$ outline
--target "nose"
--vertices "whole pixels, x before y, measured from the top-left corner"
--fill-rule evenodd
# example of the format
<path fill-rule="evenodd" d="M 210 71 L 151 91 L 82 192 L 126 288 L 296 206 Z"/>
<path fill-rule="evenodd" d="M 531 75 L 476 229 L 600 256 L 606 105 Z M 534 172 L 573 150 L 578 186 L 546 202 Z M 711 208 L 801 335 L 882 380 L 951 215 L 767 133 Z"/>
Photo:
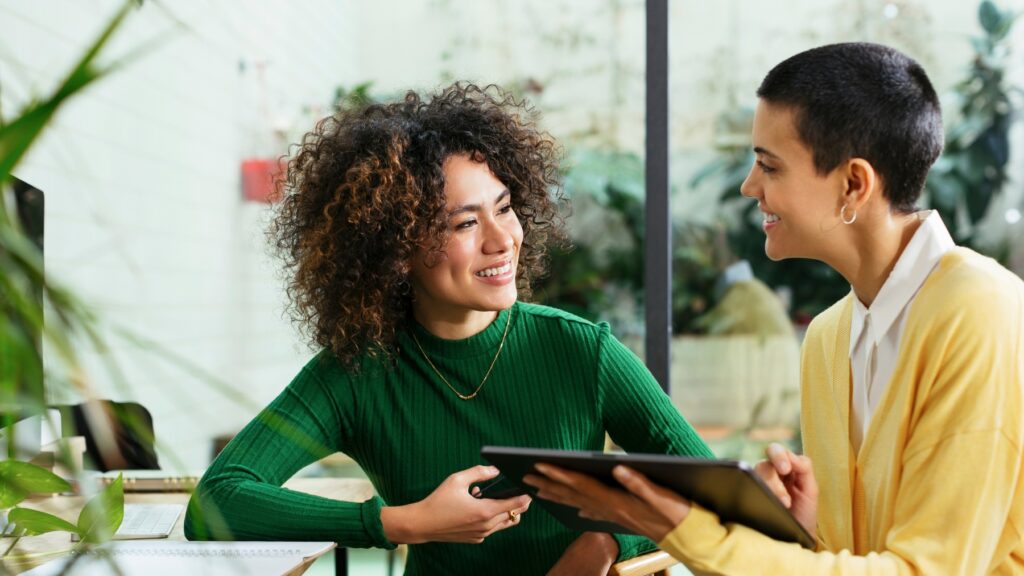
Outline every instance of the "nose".
<path fill-rule="evenodd" d="M 761 199 L 763 194 L 755 173 L 755 166 L 752 166 L 745 179 L 741 185 L 740 190 L 741 195 L 750 198 Z"/>
<path fill-rule="evenodd" d="M 487 254 L 500 254 L 513 250 L 514 240 L 512 232 L 508 230 L 499 222 L 491 220 L 486 225 L 485 233 L 486 235 L 483 245 L 483 251 Z"/>

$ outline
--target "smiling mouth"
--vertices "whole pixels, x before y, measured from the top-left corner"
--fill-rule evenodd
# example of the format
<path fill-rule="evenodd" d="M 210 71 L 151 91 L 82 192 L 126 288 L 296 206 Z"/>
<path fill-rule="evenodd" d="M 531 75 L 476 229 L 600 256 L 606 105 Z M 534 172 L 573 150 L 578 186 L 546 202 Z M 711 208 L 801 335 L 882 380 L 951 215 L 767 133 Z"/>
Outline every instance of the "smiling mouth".
<path fill-rule="evenodd" d="M 778 215 L 766 212 L 763 212 L 764 222 L 767 223 L 774 223 L 779 221 L 782 219 Z"/>
<path fill-rule="evenodd" d="M 506 273 L 511 270 L 512 265 L 511 261 L 510 261 L 501 266 L 490 268 L 479 271 L 475 273 L 475 276 L 480 277 L 488 277 L 501 275 Z"/>

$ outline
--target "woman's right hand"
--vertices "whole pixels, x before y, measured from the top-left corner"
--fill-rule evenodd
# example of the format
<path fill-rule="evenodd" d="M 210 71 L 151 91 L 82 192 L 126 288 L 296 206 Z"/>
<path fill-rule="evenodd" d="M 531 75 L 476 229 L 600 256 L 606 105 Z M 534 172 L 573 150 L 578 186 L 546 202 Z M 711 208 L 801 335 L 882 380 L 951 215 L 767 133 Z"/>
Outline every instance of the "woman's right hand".
<path fill-rule="evenodd" d="M 429 542 L 481 543 L 488 536 L 496 532 L 513 526 L 519 522 L 519 516 L 529 508 L 531 498 L 525 495 L 499 500 L 473 497 L 470 492 L 470 486 L 496 477 L 499 472 L 495 467 L 479 465 L 450 475 L 428 496 L 422 500 L 405 506 L 384 507 L 381 512 L 381 519 L 385 535 L 393 544 L 415 544 Z"/>
<path fill-rule="evenodd" d="M 761 478 L 806 530 L 816 539 L 818 487 L 810 458 L 806 456 L 796 454 L 777 443 L 773 443 L 766 448 L 767 459 L 757 464 L 755 470 Z"/>

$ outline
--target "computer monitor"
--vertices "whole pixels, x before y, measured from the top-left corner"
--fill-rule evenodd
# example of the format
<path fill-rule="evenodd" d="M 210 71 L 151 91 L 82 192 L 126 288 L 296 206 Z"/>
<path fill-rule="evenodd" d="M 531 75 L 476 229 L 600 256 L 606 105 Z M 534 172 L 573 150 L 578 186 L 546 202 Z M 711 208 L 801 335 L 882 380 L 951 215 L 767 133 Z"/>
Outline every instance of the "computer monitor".
<path fill-rule="evenodd" d="M 43 420 L 41 416 L 45 409 L 46 398 L 44 389 L 42 357 L 42 332 L 38 328 L 23 321 L 21 314 L 15 314 L 14 302 L 0 301 L 0 314 L 4 314 L 5 334 L 0 339 L 0 439 L 0 457 L 30 458 L 39 453 L 42 439 Z M 6 201 L 13 195 L 14 212 L 22 230 L 41 252 L 44 246 L 44 218 L 45 198 L 41 190 L 17 178 L 12 177 L 0 199 Z M 40 282 L 34 282 L 25 299 L 41 318 L 43 307 L 43 294 Z"/>
<path fill-rule="evenodd" d="M 19 220 L 23 230 L 30 240 L 42 251 L 44 247 L 44 214 L 45 202 L 44 193 L 39 189 L 15 177 L 12 177 L 12 188 Z"/>

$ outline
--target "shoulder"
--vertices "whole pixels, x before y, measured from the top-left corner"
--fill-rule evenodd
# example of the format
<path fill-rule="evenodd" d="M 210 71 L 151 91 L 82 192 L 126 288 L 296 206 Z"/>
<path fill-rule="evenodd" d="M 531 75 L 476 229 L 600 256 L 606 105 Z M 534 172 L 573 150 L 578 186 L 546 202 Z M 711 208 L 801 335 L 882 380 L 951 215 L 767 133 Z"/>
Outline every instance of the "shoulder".
<path fill-rule="evenodd" d="M 346 386 L 358 381 L 373 378 L 386 369 L 386 359 L 368 354 L 356 359 L 352 366 L 346 366 L 331 350 L 323 349 L 310 359 L 303 367 L 293 383 L 300 381 L 311 381 L 330 389 L 335 389 L 340 386 Z"/>
<path fill-rule="evenodd" d="M 1018 277 L 993 259 L 966 248 L 957 247 L 943 256 L 925 287 L 932 288 L 931 292 L 943 292 L 947 298 L 967 299 L 987 295 L 1005 299 L 1018 299 L 1024 290 L 1024 282 Z"/>
<path fill-rule="evenodd" d="M 965 248 L 956 248 L 944 256 L 922 287 L 908 315 L 905 331 L 908 349 L 922 351 L 917 356 L 922 366 L 931 365 L 940 376 L 936 381 L 951 386 L 969 385 L 972 396 L 988 398 L 984 393 L 1002 395 L 1007 384 L 1019 383 L 1021 365 L 1019 359 L 1024 356 L 1024 282 L 995 261 Z"/>
<path fill-rule="evenodd" d="M 610 335 L 610 330 L 606 321 L 596 323 L 560 309 L 537 304 L 519 302 L 516 306 L 518 317 L 516 324 L 523 327 L 531 333 L 531 338 L 544 345 L 559 343 L 576 348 L 580 347 L 590 350 L 598 350 Z"/>
<path fill-rule="evenodd" d="M 557 308 L 533 303 L 519 302 L 517 306 L 517 312 L 520 316 L 522 322 L 554 328 L 598 332 L 607 329 L 607 322 L 596 323 Z"/>
<path fill-rule="evenodd" d="M 911 374 L 920 375 L 919 392 L 922 406 L 937 406 L 941 398 L 948 398 L 946 412 L 964 423 L 976 423 L 976 427 L 989 427 L 999 420 L 1004 425 L 1011 421 L 1018 422 L 1022 399 L 1024 371 L 1024 282 L 996 261 L 964 248 L 956 248 L 944 256 L 923 285 L 908 314 L 903 346 L 908 355 L 903 362 L 912 362 Z M 1002 410 L 1014 411 L 1013 417 L 992 416 Z M 1019 437 L 1019 428 L 1010 437 Z"/>
<path fill-rule="evenodd" d="M 968 249 L 957 247 L 943 257 L 922 288 L 915 303 L 915 311 L 918 316 L 925 316 L 931 319 L 931 325 L 950 327 L 950 323 L 965 327 L 973 325 L 980 330 L 989 330 L 999 325 L 1009 325 L 1019 327 L 1024 320 L 1024 283 L 1021 279 L 994 260 Z"/>

